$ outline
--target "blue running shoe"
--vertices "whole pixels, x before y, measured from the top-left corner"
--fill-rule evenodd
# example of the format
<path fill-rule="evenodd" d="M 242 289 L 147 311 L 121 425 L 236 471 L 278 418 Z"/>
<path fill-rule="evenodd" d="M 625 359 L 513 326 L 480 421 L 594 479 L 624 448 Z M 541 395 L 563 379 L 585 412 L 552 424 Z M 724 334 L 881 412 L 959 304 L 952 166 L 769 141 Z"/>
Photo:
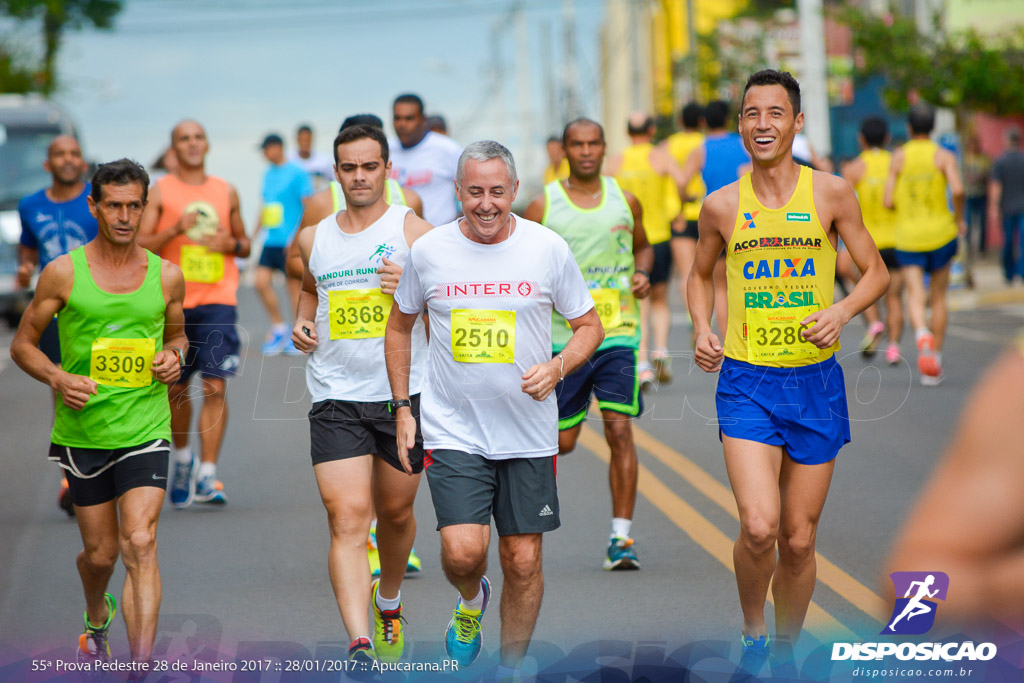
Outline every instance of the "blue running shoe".
<path fill-rule="evenodd" d="M 287 327 L 282 325 L 281 327 L 272 328 L 268 340 L 261 345 L 261 352 L 266 356 L 273 356 L 282 353 L 290 340 L 290 331 Z"/>
<path fill-rule="evenodd" d="M 757 676 L 769 656 L 769 636 L 765 635 L 756 638 L 741 633 L 741 654 L 738 673 L 750 677 Z"/>
<path fill-rule="evenodd" d="M 479 655 L 482 645 L 482 638 L 480 621 L 488 604 L 491 591 L 488 579 L 484 576 L 481 580 L 481 589 L 483 593 L 483 604 L 479 611 L 467 609 L 460 599 L 453 613 L 453 617 L 447 628 L 445 640 L 446 654 L 461 666 L 468 666 L 474 663 Z"/>
<path fill-rule="evenodd" d="M 223 484 L 212 476 L 207 476 L 200 479 L 196 482 L 194 498 L 195 502 L 212 504 L 217 505 L 224 505 L 226 502 L 226 497 L 223 491 Z"/>
<path fill-rule="evenodd" d="M 612 538 L 607 549 L 607 554 L 604 564 L 604 570 L 636 570 L 640 569 L 640 564 L 634 548 L 634 540 L 630 538 Z"/>
<path fill-rule="evenodd" d="M 194 452 L 187 463 L 177 462 L 173 464 L 171 481 L 170 496 L 171 503 L 175 508 L 180 509 L 187 507 L 193 502 L 195 494 L 195 478 L 197 463 Z"/>
<path fill-rule="evenodd" d="M 788 637 L 777 637 L 772 646 L 769 661 L 773 678 L 782 681 L 799 680 L 799 675 L 796 664 L 792 642 Z"/>
<path fill-rule="evenodd" d="M 301 356 L 305 355 L 302 351 L 296 348 L 291 338 L 289 338 L 286 345 L 284 346 L 283 351 L 284 355 L 297 356 Z"/>

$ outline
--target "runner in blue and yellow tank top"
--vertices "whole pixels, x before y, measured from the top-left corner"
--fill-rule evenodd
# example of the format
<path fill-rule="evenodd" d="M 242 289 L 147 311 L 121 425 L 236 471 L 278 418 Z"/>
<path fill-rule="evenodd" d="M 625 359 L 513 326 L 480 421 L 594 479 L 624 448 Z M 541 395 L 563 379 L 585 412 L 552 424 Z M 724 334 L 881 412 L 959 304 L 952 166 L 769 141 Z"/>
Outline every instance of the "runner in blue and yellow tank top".
<path fill-rule="evenodd" d="M 654 262 L 650 277 L 652 290 L 649 298 L 641 303 L 641 338 L 639 350 L 640 385 L 645 388 L 653 384 L 654 380 L 665 383 L 671 380 L 671 358 L 667 349 L 671 323 L 671 313 L 668 301 L 668 284 L 671 274 L 672 253 L 670 244 L 672 219 L 679 214 L 685 194 L 682 171 L 665 148 L 653 145 L 655 126 L 654 118 L 645 112 L 633 112 L 626 127 L 632 144 L 606 164 L 604 173 L 615 178 L 621 188 L 635 196 L 643 209 L 645 233 L 654 250 Z"/>
<path fill-rule="evenodd" d="M 110 661 L 109 630 L 118 608 L 113 594 L 106 592 L 119 549 L 126 569 L 122 607 L 132 661 L 151 663 L 161 597 L 156 532 L 167 485 L 171 428 L 168 388 L 179 378 L 187 347 L 183 308 L 186 282 L 179 267 L 136 244 L 149 187 L 149 175 L 135 162 L 125 159 L 98 166 L 87 202 L 98 224 L 98 237 L 46 266 L 11 346 L 12 358 L 29 375 L 53 388 L 59 395 L 49 456 L 66 474 L 84 548 L 76 557 L 86 604 L 83 633 L 78 638 L 78 660 L 97 671 L 99 663 Z M 36 345 L 42 332 L 57 312 L 63 365 L 55 365 Z"/>
<path fill-rule="evenodd" d="M 678 273 L 680 291 L 684 304 L 686 299 L 686 285 L 694 257 L 698 232 L 697 222 L 702 201 L 706 191 L 702 178 L 695 175 L 686 186 L 687 202 L 683 204 L 682 212 L 673 220 L 671 246 L 673 257 Z M 672 135 L 662 143 L 680 168 L 684 168 L 692 152 L 703 145 L 705 136 L 702 130 L 704 119 L 704 108 L 696 102 L 690 102 L 682 108 L 679 117 L 684 129 Z"/>
<path fill-rule="evenodd" d="M 739 510 L 741 528 L 733 553 L 743 619 L 740 667 L 755 677 L 769 654 L 769 636 L 763 613 L 768 587 L 774 577 L 775 623 L 772 664 L 773 675 L 782 678 L 796 677 L 792 649 L 801 630 L 815 584 L 814 547 L 817 523 L 825 501 L 838 451 L 850 438 L 843 373 L 834 356 L 844 324 L 882 294 L 889 281 L 885 267 L 864 224 L 851 186 L 841 178 L 799 166 L 792 160 L 792 138 L 803 128 L 799 86 L 789 73 L 767 70 L 752 75 L 745 86 L 739 124 L 743 141 L 752 158 L 752 172 L 708 195 L 700 212 L 698 250 L 687 293 L 696 334 L 695 362 L 708 373 L 721 370 L 715 399 L 727 470 Z M 725 248 L 729 313 L 724 345 L 711 330 L 712 284 L 716 260 Z M 833 305 L 832 295 L 837 239 L 842 237 L 863 277 L 848 297 Z"/>
<path fill-rule="evenodd" d="M 942 381 L 942 352 L 948 316 L 947 293 L 951 261 L 956 253 L 958 235 L 967 233 L 964 218 L 964 192 L 955 156 L 930 140 L 935 118 L 934 109 L 924 102 L 913 105 L 908 116 L 909 141 L 894 153 L 884 199 L 886 206 L 896 210 L 895 246 L 908 296 L 908 312 L 915 334 L 921 384 L 934 387 Z M 925 292 L 923 275 L 927 272 L 930 276 L 929 292 Z M 926 307 L 931 306 L 931 323 L 926 322 Z M 952 198 L 953 211 L 948 207 Z"/>
<path fill-rule="evenodd" d="M 858 138 L 862 151 L 860 155 L 843 167 L 842 175 L 856 190 L 864 222 L 882 257 L 890 276 L 890 284 L 885 294 L 886 323 L 882 322 L 878 307 L 875 303 L 863 312 L 869 326 L 861 345 L 862 356 L 872 358 L 883 334 L 888 327 L 888 342 L 885 353 L 886 361 L 893 366 L 901 362 L 899 343 L 903 328 L 902 279 L 895 248 L 896 217 L 893 211 L 884 205 L 884 192 L 890 169 L 892 154 L 883 147 L 889 142 L 888 125 L 884 117 L 872 116 L 863 120 Z M 843 249 L 838 257 L 849 260 L 849 254 Z M 838 263 L 837 268 L 842 275 L 843 270 Z"/>
<path fill-rule="evenodd" d="M 604 567 L 610 570 L 639 569 L 639 561 L 630 535 L 637 490 L 637 454 L 633 443 L 631 419 L 643 411 L 637 367 L 637 351 L 640 340 L 638 300 L 645 298 L 651 289 L 648 274 L 655 258 L 643 228 L 641 204 L 636 197 L 622 190 L 614 178 L 600 175 L 606 145 L 602 126 L 589 119 L 577 119 L 566 126 L 562 137 L 570 170 L 568 180 L 550 182 L 530 205 L 523 217 L 542 223 L 566 240 L 592 294 L 606 337 L 587 364 L 564 378 L 555 389 L 559 412 L 559 454 L 569 453 L 575 446 L 593 394 L 598 401 L 611 454 L 610 479 L 612 498 L 611 532 Z M 553 354 L 560 353 L 573 334 L 565 318 L 553 312 L 552 326 Z"/>

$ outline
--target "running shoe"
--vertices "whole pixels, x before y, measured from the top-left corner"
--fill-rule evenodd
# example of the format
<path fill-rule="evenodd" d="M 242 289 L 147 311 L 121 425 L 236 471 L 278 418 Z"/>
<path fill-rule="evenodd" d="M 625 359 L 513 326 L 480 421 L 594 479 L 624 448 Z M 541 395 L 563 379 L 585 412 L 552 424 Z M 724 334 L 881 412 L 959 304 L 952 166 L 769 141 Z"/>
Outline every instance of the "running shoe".
<path fill-rule="evenodd" d="M 367 542 L 367 550 L 369 563 L 372 577 L 379 577 L 381 568 L 377 543 L 375 526 L 371 526 Z"/>
<path fill-rule="evenodd" d="M 224 487 L 222 483 L 211 475 L 199 479 L 196 483 L 195 488 L 194 501 L 200 503 L 204 503 L 216 505 L 224 505 L 226 502 L 226 497 L 223 491 Z"/>
<path fill-rule="evenodd" d="M 77 661 L 100 661 L 107 662 L 112 658 L 108 638 L 108 631 L 116 613 L 116 600 L 110 593 L 105 593 L 105 600 L 108 612 L 105 622 L 102 627 L 95 627 L 90 624 L 87 611 L 83 614 L 84 626 L 84 632 L 79 637 L 79 645 L 77 653 Z"/>
<path fill-rule="evenodd" d="M 634 539 L 617 537 L 611 539 L 607 550 L 607 554 L 604 564 L 604 570 L 636 570 L 640 568 L 640 564 L 634 548 Z"/>
<path fill-rule="evenodd" d="M 267 337 L 269 338 L 261 345 L 261 352 L 266 356 L 274 356 L 282 353 L 285 349 L 287 344 L 290 340 L 290 330 L 285 326 L 273 328 Z"/>
<path fill-rule="evenodd" d="M 777 637 L 772 645 L 769 660 L 771 672 L 773 678 L 784 681 L 789 681 L 798 679 L 799 673 L 796 666 L 792 643 L 788 638 Z"/>
<path fill-rule="evenodd" d="M 884 332 L 885 328 L 884 324 L 880 321 L 876 321 L 870 325 L 861 343 L 860 350 L 864 358 L 871 358 L 876 354 L 879 340 Z"/>
<path fill-rule="evenodd" d="M 922 386 L 934 387 L 939 385 L 944 379 L 942 364 L 936 356 L 932 355 L 930 358 L 930 363 L 928 367 L 929 372 L 922 372 L 920 379 Z"/>
<path fill-rule="evenodd" d="M 638 366 L 637 370 L 641 390 L 646 391 L 653 387 L 657 378 L 656 374 L 651 365 L 646 363 Z"/>
<path fill-rule="evenodd" d="M 196 484 L 195 478 L 197 463 L 194 453 L 190 455 L 190 460 L 186 463 L 176 461 L 173 465 L 173 470 L 171 479 L 170 498 L 172 505 L 179 509 L 189 506 L 194 501 Z"/>
<path fill-rule="evenodd" d="M 367 638 L 358 638 L 352 642 L 348 651 L 348 660 L 354 662 L 368 666 L 378 658 L 374 650 L 372 642 Z"/>
<path fill-rule="evenodd" d="M 285 355 L 296 356 L 301 356 L 305 355 L 302 351 L 296 348 L 291 338 L 289 338 L 287 344 L 283 347 L 283 352 Z"/>
<path fill-rule="evenodd" d="M 899 364 L 902 358 L 899 345 L 891 341 L 886 348 L 885 356 L 886 362 L 890 365 L 895 365 Z"/>
<path fill-rule="evenodd" d="M 478 658 L 482 645 L 481 625 L 480 621 L 487 607 L 491 591 L 489 582 L 485 575 L 481 580 L 481 589 L 483 593 L 483 604 L 479 611 L 467 609 L 460 599 L 453 613 L 453 617 L 447 628 L 445 639 L 445 646 L 447 655 L 461 666 L 469 666 Z"/>
<path fill-rule="evenodd" d="M 742 673 L 752 677 L 757 676 L 769 656 L 769 639 L 768 635 L 763 635 L 756 638 L 743 634 L 741 637 L 741 654 L 739 663 L 739 667 Z"/>
<path fill-rule="evenodd" d="M 406 573 L 416 573 L 422 570 L 422 564 L 421 560 L 416 553 L 415 548 L 412 548 L 408 559 Z"/>
<path fill-rule="evenodd" d="M 74 517 L 75 515 L 73 500 L 70 491 L 68 482 L 65 476 L 62 473 L 61 484 L 61 489 L 58 496 L 58 506 L 70 517 Z"/>
<path fill-rule="evenodd" d="M 376 599 L 379 588 L 379 580 L 373 582 L 371 589 L 371 600 L 374 616 L 374 624 L 373 647 L 379 660 L 385 662 L 396 662 L 401 658 L 404 646 L 404 640 L 402 632 L 402 624 L 403 620 L 401 603 L 396 610 L 383 610 L 379 608 Z"/>
<path fill-rule="evenodd" d="M 673 375 L 671 368 L 671 356 L 669 356 L 667 350 L 662 349 L 652 354 L 651 360 L 654 372 L 659 383 L 667 383 L 671 382 Z"/>

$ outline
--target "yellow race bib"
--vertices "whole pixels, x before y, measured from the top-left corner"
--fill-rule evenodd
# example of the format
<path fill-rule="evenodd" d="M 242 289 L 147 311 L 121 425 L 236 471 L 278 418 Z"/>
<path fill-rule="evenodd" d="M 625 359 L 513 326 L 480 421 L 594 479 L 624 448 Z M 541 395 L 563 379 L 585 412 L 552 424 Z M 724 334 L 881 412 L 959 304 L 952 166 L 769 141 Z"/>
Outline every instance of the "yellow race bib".
<path fill-rule="evenodd" d="M 516 311 L 474 309 L 452 309 L 451 314 L 451 338 L 453 358 L 456 362 L 473 363 L 514 363 Z"/>
<path fill-rule="evenodd" d="M 620 290 L 616 289 L 606 289 L 591 289 L 590 292 L 595 303 L 595 308 L 598 314 L 604 329 L 609 330 L 622 326 Z"/>
<path fill-rule="evenodd" d="M 817 358 L 823 351 L 809 341 L 804 340 L 803 332 L 810 327 L 800 324 L 802 320 L 819 309 L 816 305 L 785 308 L 746 308 L 746 331 L 748 343 L 748 361 L 753 363 L 791 361 Z"/>
<path fill-rule="evenodd" d="M 379 288 L 374 289 L 334 290 L 328 292 L 329 314 L 330 340 L 376 338 L 383 337 L 393 301 L 392 295 L 383 294 Z"/>
<path fill-rule="evenodd" d="M 271 202 L 264 205 L 261 214 L 261 225 L 265 228 L 275 228 L 281 225 L 284 219 L 284 208 L 282 203 L 278 202 Z"/>
<path fill-rule="evenodd" d="M 224 276 L 224 253 L 210 251 L 203 245 L 188 245 L 181 246 L 181 253 L 180 266 L 186 281 L 204 283 L 212 283 L 220 281 Z"/>
<path fill-rule="evenodd" d="M 155 353 L 155 340 L 151 338 L 121 339 L 108 338 L 98 338 L 92 343 L 90 361 L 90 378 L 102 385 L 121 387 L 145 387 L 150 385 L 153 380 L 151 369 Z"/>

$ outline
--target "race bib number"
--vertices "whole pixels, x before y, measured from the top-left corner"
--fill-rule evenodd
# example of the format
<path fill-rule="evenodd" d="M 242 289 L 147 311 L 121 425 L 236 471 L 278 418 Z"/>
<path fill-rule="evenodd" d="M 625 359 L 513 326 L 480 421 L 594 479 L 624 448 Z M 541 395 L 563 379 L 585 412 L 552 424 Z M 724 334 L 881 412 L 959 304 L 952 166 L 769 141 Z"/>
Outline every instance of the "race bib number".
<path fill-rule="evenodd" d="M 393 302 L 393 296 L 382 293 L 379 288 L 373 289 L 339 290 L 328 291 L 329 311 L 330 340 L 378 338 L 384 336 L 388 318 Z"/>
<path fill-rule="evenodd" d="M 603 327 L 606 331 L 622 326 L 620 290 L 614 289 L 592 289 L 590 292 L 595 303 L 595 308 L 601 321 Z"/>
<path fill-rule="evenodd" d="M 515 356 L 515 327 L 516 311 L 471 309 L 452 309 L 451 314 L 451 336 L 453 357 L 455 361 L 466 363 L 513 363 Z"/>
<path fill-rule="evenodd" d="M 803 338 L 803 333 L 809 326 L 801 324 L 802 320 L 819 309 L 815 306 L 801 306 L 801 307 L 766 309 L 768 308 L 751 308 L 746 310 L 746 329 L 748 344 L 748 362 L 777 362 L 803 360 L 817 358 L 821 353 L 821 349 Z"/>
<path fill-rule="evenodd" d="M 151 338 L 128 339 L 98 338 L 92 343 L 90 361 L 90 378 L 102 385 L 131 388 L 149 386 L 153 380 L 151 369 L 155 353 L 155 340 Z"/>
<path fill-rule="evenodd" d="M 224 254 L 219 252 L 212 252 L 202 245 L 182 245 L 181 250 L 181 257 L 180 266 L 186 281 L 202 283 L 212 283 L 220 281 L 224 276 Z"/>
<path fill-rule="evenodd" d="M 284 219 L 284 208 L 282 203 L 278 202 L 272 202 L 264 205 L 261 215 L 261 223 L 264 228 L 275 228 L 281 225 Z"/>

